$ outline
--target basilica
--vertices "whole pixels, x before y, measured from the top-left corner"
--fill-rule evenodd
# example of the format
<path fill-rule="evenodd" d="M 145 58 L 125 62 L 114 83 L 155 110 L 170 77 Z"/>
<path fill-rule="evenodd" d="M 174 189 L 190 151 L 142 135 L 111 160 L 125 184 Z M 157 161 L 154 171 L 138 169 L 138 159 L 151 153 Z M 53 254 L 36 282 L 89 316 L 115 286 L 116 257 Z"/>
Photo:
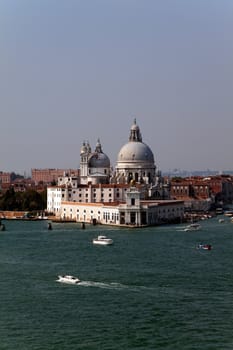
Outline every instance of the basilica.
<path fill-rule="evenodd" d="M 70 221 L 117 225 L 129 225 L 135 227 L 145 226 L 177 221 L 181 220 L 184 212 L 184 205 L 182 201 L 178 201 L 170 200 L 170 188 L 169 183 L 164 183 L 161 173 L 157 169 L 154 158 L 154 154 L 148 145 L 143 142 L 141 132 L 135 119 L 130 129 L 128 142 L 120 148 L 115 168 L 112 168 L 109 157 L 103 151 L 99 138 L 93 152 L 89 142 L 83 142 L 80 152 L 80 164 L 79 175 L 66 174 L 58 178 L 57 185 L 48 187 L 47 194 L 47 210 L 55 215 L 57 219 L 65 221 Z"/>

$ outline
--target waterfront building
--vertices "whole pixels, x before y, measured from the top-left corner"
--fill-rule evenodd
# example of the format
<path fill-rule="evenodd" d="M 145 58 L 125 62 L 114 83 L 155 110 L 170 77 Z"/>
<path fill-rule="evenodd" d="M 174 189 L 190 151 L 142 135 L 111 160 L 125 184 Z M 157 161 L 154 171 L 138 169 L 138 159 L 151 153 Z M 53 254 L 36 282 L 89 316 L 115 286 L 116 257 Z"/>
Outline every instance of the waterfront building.
<path fill-rule="evenodd" d="M 171 198 L 174 199 L 183 200 L 185 203 L 185 207 L 197 210 L 207 211 L 214 207 L 219 205 L 232 203 L 233 199 L 233 182 L 232 176 L 228 175 L 219 175 L 215 176 L 201 177 L 201 176 L 181 178 L 175 178 L 171 180 Z"/>
<path fill-rule="evenodd" d="M 134 197 L 136 193 L 135 192 L 130 195 L 125 203 L 114 202 L 104 203 L 80 203 L 68 201 L 69 202 L 62 202 L 60 209 L 60 215 L 56 216 L 62 221 L 69 221 L 91 223 L 96 223 L 108 225 L 127 226 L 139 227 L 140 226 L 149 226 L 170 223 L 180 222 L 184 215 L 184 201 L 166 200 L 140 200 L 138 196 Z M 133 206 L 131 200 L 135 201 Z"/>
<path fill-rule="evenodd" d="M 47 193 L 47 210 L 55 215 L 58 219 L 65 220 L 70 220 L 80 222 L 90 222 L 94 221 L 103 224 L 128 225 L 138 226 L 145 225 L 152 225 L 164 222 L 172 222 L 181 220 L 184 214 L 183 205 L 183 201 L 170 200 L 170 187 L 168 183 L 164 183 L 162 177 L 155 164 L 153 153 L 148 145 L 143 142 L 140 130 L 135 119 L 130 129 L 129 141 L 120 149 L 115 170 L 112 170 L 109 158 L 103 151 L 99 138 L 93 153 L 89 142 L 83 142 L 80 152 L 80 170 L 78 176 L 74 176 L 67 174 L 58 177 L 57 186 L 48 186 Z"/>

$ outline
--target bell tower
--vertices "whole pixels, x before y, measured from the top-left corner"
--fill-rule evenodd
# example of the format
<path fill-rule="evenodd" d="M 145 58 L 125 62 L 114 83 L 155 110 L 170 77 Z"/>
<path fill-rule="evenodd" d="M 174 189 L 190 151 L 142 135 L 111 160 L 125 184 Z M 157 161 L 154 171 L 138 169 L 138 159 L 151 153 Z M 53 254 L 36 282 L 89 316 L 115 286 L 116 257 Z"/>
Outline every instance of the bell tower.
<path fill-rule="evenodd" d="M 88 162 L 89 156 L 91 153 L 91 148 L 88 141 L 86 142 L 84 141 L 80 151 L 80 184 L 85 184 L 87 183 L 88 169 Z"/>

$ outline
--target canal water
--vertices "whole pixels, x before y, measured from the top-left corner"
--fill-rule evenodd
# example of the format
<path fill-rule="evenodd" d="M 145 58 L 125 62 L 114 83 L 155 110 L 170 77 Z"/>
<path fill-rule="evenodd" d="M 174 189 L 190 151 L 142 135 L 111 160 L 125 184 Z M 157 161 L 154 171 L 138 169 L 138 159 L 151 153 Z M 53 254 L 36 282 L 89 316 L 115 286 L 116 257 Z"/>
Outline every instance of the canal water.
<path fill-rule="evenodd" d="M 90 350 L 94 349 L 107 350 L 149 349 L 178 350 L 233 350 L 233 225 L 227 217 L 223 223 L 218 223 L 219 217 L 200 222 L 203 229 L 193 232 L 185 232 L 182 225 L 171 225 L 137 229 L 117 228 L 87 225 L 85 230 L 78 224 L 65 224 L 53 223 L 53 230 L 47 231 L 47 221 L 26 222 L 22 221 L 4 221 L 7 230 L 0 233 L 0 350 L 19 350 L 71 350 L 75 349 Z M 82 281 L 79 285 L 59 284 L 56 280 L 59 274 L 68 274 L 76 276 Z M 113 246 L 97 246 L 92 244 L 92 239 L 102 233 L 114 240 Z M 212 250 L 208 251 L 196 249 L 199 243 L 207 243 L 212 245 Z"/>

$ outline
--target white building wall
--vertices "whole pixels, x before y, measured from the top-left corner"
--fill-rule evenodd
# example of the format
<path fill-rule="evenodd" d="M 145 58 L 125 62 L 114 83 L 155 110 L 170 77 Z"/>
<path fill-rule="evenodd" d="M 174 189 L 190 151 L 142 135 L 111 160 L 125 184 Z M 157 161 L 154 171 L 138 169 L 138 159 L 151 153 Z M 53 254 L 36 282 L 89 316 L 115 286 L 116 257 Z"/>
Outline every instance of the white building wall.
<path fill-rule="evenodd" d="M 164 223 L 173 221 L 180 218 L 183 218 L 184 214 L 184 203 L 180 202 L 177 202 L 177 204 L 174 200 L 169 206 L 169 204 L 163 205 L 158 204 L 158 205 L 151 207 L 148 208 L 148 224 L 151 225 Z"/>
<path fill-rule="evenodd" d="M 74 202 L 66 202 L 61 204 L 61 213 L 60 218 L 63 220 L 70 220 L 78 222 L 92 223 L 94 219 L 98 224 L 114 224 L 119 225 L 119 207 L 109 207 L 98 205 L 92 204 L 94 205 L 88 204 L 86 207 L 82 202 L 82 204 Z"/>
<path fill-rule="evenodd" d="M 60 213 L 62 197 L 62 189 L 60 188 L 54 187 L 52 188 L 48 188 L 47 191 L 47 208 L 48 212 L 50 212 L 56 214 Z"/>
<path fill-rule="evenodd" d="M 103 202 L 107 203 L 108 202 L 125 201 L 126 197 L 125 196 L 127 188 L 119 188 L 119 189 L 111 187 L 92 187 L 91 185 L 88 187 L 79 187 L 75 189 L 72 189 L 72 195 L 70 198 L 71 201 L 89 203 L 96 203 Z"/>
<path fill-rule="evenodd" d="M 131 213 L 134 213 L 135 222 L 133 224 L 141 226 L 141 216 L 142 212 L 146 212 L 147 218 L 146 225 L 155 225 L 168 222 L 173 220 L 182 218 L 184 213 L 184 206 L 182 202 L 177 203 L 174 201 L 165 205 L 161 205 L 159 203 L 152 205 L 148 204 L 144 204 L 140 206 L 136 205 L 130 207 L 126 204 L 121 204 L 118 206 L 108 206 L 99 204 L 89 203 L 86 206 L 85 203 L 69 202 L 62 202 L 60 211 L 58 216 L 61 220 L 65 220 L 78 222 L 93 223 L 93 220 L 100 224 L 111 225 L 120 225 L 120 215 L 124 212 L 125 220 L 124 224 L 129 225 L 131 224 Z"/>

